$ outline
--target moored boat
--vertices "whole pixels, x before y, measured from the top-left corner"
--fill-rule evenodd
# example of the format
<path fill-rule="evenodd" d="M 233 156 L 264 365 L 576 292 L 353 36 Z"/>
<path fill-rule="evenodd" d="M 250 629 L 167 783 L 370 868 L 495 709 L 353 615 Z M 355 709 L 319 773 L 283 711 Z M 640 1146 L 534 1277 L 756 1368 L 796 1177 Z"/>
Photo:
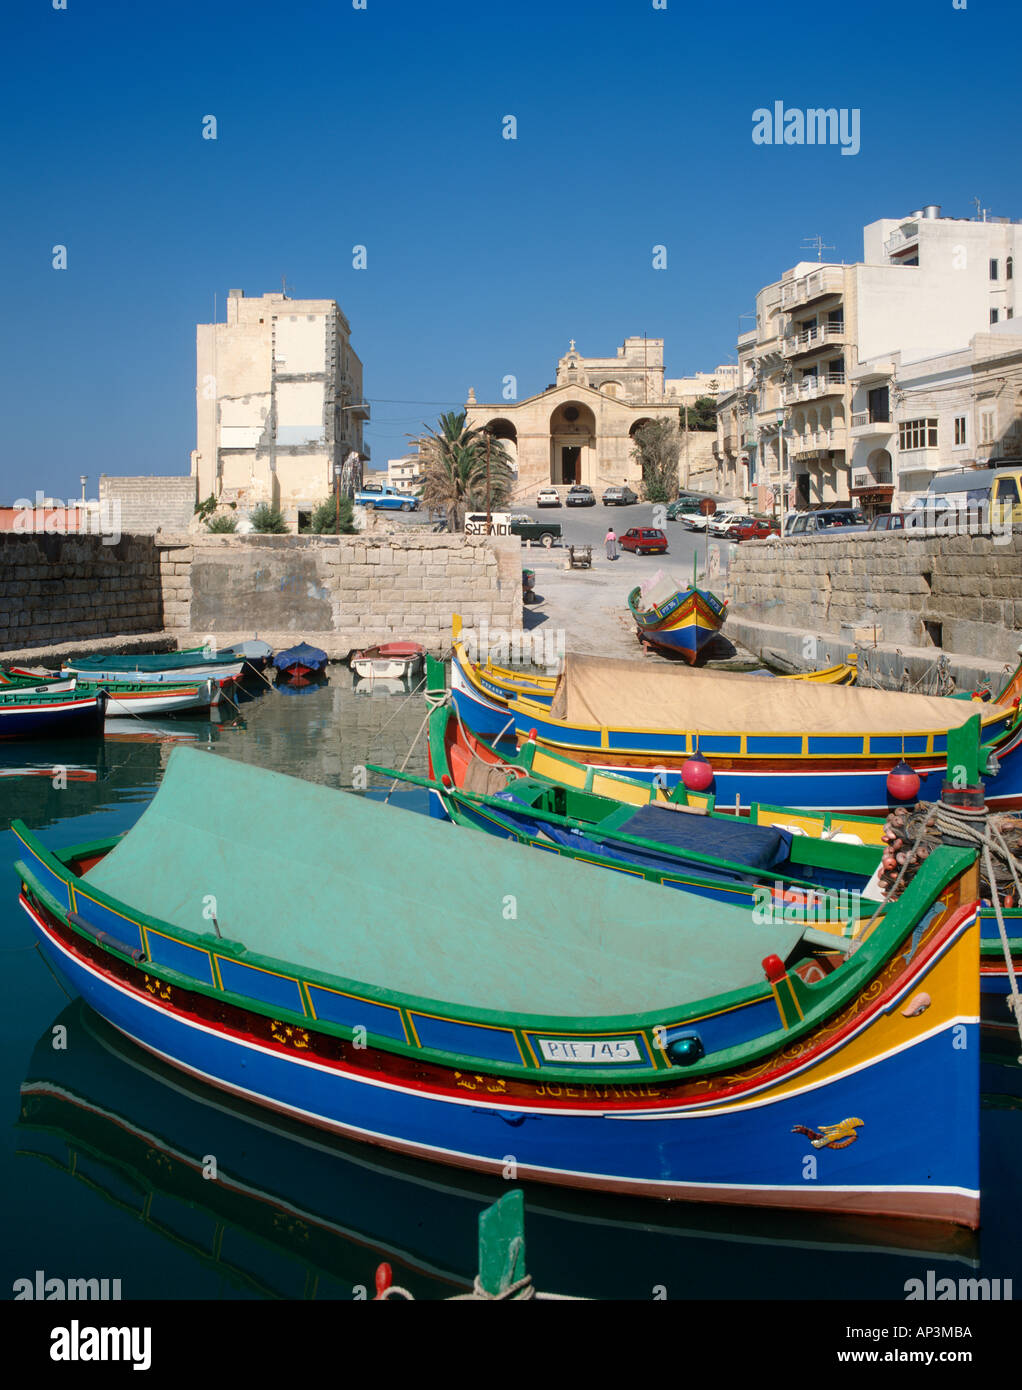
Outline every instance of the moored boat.
<path fill-rule="evenodd" d="M 281 652 L 274 656 L 272 662 L 279 675 L 294 679 L 304 679 L 324 672 L 328 660 L 326 652 L 303 642 Z"/>
<path fill-rule="evenodd" d="M 408 641 L 394 641 L 374 646 L 352 653 L 349 664 L 359 677 L 366 678 L 402 679 L 411 677 L 421 669 L 426 650 L 420 644 Z"/>
<path fill-rule="evenodd" d="M 668 577 L 658 573 L 644 586 L 637 586 L 628 594 L 628 606 L 641 639 L 668 653 L 682 657 L 688 664 L 695 664 L 703 658 L 708 644 L 719 631 L 726 618 L 727 602 L 695 584 L 683 587 Z"/>
<path fill-rule="evenodd" d="M 105 692 L 81 693 L 72 688 L 65 689 L 58 683 L 53 686 L 16 688 L 8 686 L 0 687 L 0 739 L 24 739 L 102 735 L 106 697 Z"/>
<path fill-rule="evenodd" d="M 139 683 L 178 683 L 211 678 L 225 684 L 236 681 L 242 673 L 244 660 L 218 653 L 211 647 L 156 654 L 127 654 L 103 653 L 69 660 L 62 668 L 62 673 L 97 683 L 114 682 Z"/>
<path fill-rule="evenodd" d="M 519 1179 L 671 1198 L 928 1217 L 974 1226 L 978 1221 L 978 978 L 974 855 L 940 846 L 900 896 L 877 914 L 855 953 L 812 984 L 797 969 L 819 953 L 800 923 L 759 922 L 744 908 L 685 899 L 652 886 L 481 837 L 467 859 L 449 830 L 410 812 L 179 747 L 149 808 L 124 838 L 51 852 L 19 822 L 21 901 L 51 965 L 121 1032 L 192 1075 L 311 1124 L 440 1162 L 501 1173 L 512 1151 Z M 331 903 L 329 913 L 294 910 L 294 886 L 301 882 L 306 903 Z M 388 849 L 399 836 L 405 872 L 395 876 Z"/>
<path fill-rule="evenodd" d="M 979 712 L 985 750 L 996 757 L 986 778 L 988 804 L 1000 809 L 1022 808 L 1022 718 L 1017 700 L 1022 662 L 996 699 L 989 701 L 928 696 L 811 682 L 767 681 L 759 677 L 568 654 L 550 701 L 523 694 L 500 699 L 487 689 L 456 634 L 451 663 L 452 698 L 464 722 L 484 739 L 503 736 L 521 743 L 534 732 L 539 743 L 601 768 L 675 785 L 683 762 L 698 752 L 710 762 L 717 804 L 759 801 L 803 807 L 883 813 L 896 803 L 888 777 L 902 761 L 921 782 L 920 798 L 936 801 L 947 769 L 947 735 Z"/>
<path fill-rule="evenodd" d="M 94 695 L 101 690 L 107 694 L 106 719 L 112 719 L 135 715 L 143 717 L 215 708 L 219 704 L 222 693 L 221 681 L 214 679 L 180 681 L 172 685 L 145 681 L 105 681 L 74 676 L 64 683 L 47 680 L 46 673 L 28 668 L 13 668 L 7 686 L 0 686 L 0 694 L 5 689 L 33 689 L 40 693 L 74 691 L 84 695 Z"/>

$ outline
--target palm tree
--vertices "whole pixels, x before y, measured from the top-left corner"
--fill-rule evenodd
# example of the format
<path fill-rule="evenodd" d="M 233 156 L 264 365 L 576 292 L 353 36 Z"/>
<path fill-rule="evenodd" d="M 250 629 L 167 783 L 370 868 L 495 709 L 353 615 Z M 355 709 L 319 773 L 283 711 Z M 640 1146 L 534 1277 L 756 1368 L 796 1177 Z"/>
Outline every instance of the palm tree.
<path fill-rule="evenodd" d="M 499 508 L 507 499 L 515 480 L 508 455 L 501 441 L 489 435 L 485 428 L 466 429 L 466 412 L 451 412 L 440 415 L 437 430 L 425 425 L 426 433 L 416 440 L 424 479 L 420 493 L 423 503 L 432 511 L 445 512 L 449 532 L 462 530 L 466 510 L 485 508 L 487 499 L 487 471 L 489 475 L 489 497 L 491 508 Z"/>

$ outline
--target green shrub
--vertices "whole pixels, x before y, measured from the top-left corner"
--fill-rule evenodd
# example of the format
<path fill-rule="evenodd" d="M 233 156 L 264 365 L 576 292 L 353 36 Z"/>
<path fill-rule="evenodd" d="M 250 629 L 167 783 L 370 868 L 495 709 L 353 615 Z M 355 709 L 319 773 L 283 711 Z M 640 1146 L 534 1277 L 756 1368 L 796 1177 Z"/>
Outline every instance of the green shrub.
<path fill-rule="evenodd" d="M 206 528 L 208 532 L 217 533 L 234 533 L 237 529 L 237 518 L 233 516 L 225 516 L 216 517 L 206 521 Z"/>
<path fill-rule="evenodd" d="M 261 503 L 250 514 L 250 519 L 254 531 L 259 533 L 280 534 L 288 534 L 289 528 L 281 512 L 266 503 Z"/>

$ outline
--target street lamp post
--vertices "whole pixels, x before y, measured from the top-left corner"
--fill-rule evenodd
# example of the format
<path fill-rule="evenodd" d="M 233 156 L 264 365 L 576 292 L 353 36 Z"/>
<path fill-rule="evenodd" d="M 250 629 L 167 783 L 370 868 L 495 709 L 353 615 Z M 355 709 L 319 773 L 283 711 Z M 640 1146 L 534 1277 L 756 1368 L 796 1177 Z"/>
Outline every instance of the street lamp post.
<path fill-rule="evenodd" d="M 778 428 L 778 445 L 780 476 L 781 524 L 783 528 L 786 512 L 786 482 L 784 452 L 784 440 L 783 433 L 784 415 L 783 410 L 778 409 L 776 416 Z"/>

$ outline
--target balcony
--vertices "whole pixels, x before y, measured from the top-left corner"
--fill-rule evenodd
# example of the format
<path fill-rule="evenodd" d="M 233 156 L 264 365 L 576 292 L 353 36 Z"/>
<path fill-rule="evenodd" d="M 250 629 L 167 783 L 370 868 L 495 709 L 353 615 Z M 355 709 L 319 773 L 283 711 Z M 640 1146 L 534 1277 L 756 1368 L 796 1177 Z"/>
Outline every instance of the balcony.
<path fill-rule="evenodd" d="M 851 486 L 853 490 L 868 489 L 876 487 L 885 487 L 893 485 L 893 476 L 891 468 L 880 468 L 875 470 L 856 470 L 851 477 Z"/>
<path fill-rule="evenodd" d="M 873 418 L 868 411 L 853 413 L 851 417 L 851 436 L 853 440 L 890 435 L 894 429 L 894 425 L 890 420 Z"/>
<path fill-rule="evenodd" d="M 844 284 L 843 269 L 836 267 L 826 267 L 794 280 L 782 283 L 780 294 L 781 307 L 788 310 L 829 294 L 841 294 Z"/>
<path fill-rule="evenodd" d="M 792 459 L 816 457 L 843 450 L 845 446 L 845 433 L 842 425 L 828 430 L 820 430 L 792 436 L 788 443 L 788 454 Z"/>
<path fill-rule="evenodd" d="M 918 241 L 919 231 L 917 223 L 912 223 L 895 231 L 884 243 L 884 252 L 889 256 Z"/>
<path fill-rule="evenodd" d="M 783 400 L 786 405 L 817 399 L 830 395 L 839 395 L 844 393 L 846 380 L 844 371 L 809 376 L 799 382 L 786 386 L 783 391 Z"/>
<path fill-rule="evenodd" d="M 846 336 L 844 325 L 831 325 L 827 324 L 788 334 L 782 339 L 782 352 L 786 358 L 815 351 L 827 346 L 845 344 Z"/>

